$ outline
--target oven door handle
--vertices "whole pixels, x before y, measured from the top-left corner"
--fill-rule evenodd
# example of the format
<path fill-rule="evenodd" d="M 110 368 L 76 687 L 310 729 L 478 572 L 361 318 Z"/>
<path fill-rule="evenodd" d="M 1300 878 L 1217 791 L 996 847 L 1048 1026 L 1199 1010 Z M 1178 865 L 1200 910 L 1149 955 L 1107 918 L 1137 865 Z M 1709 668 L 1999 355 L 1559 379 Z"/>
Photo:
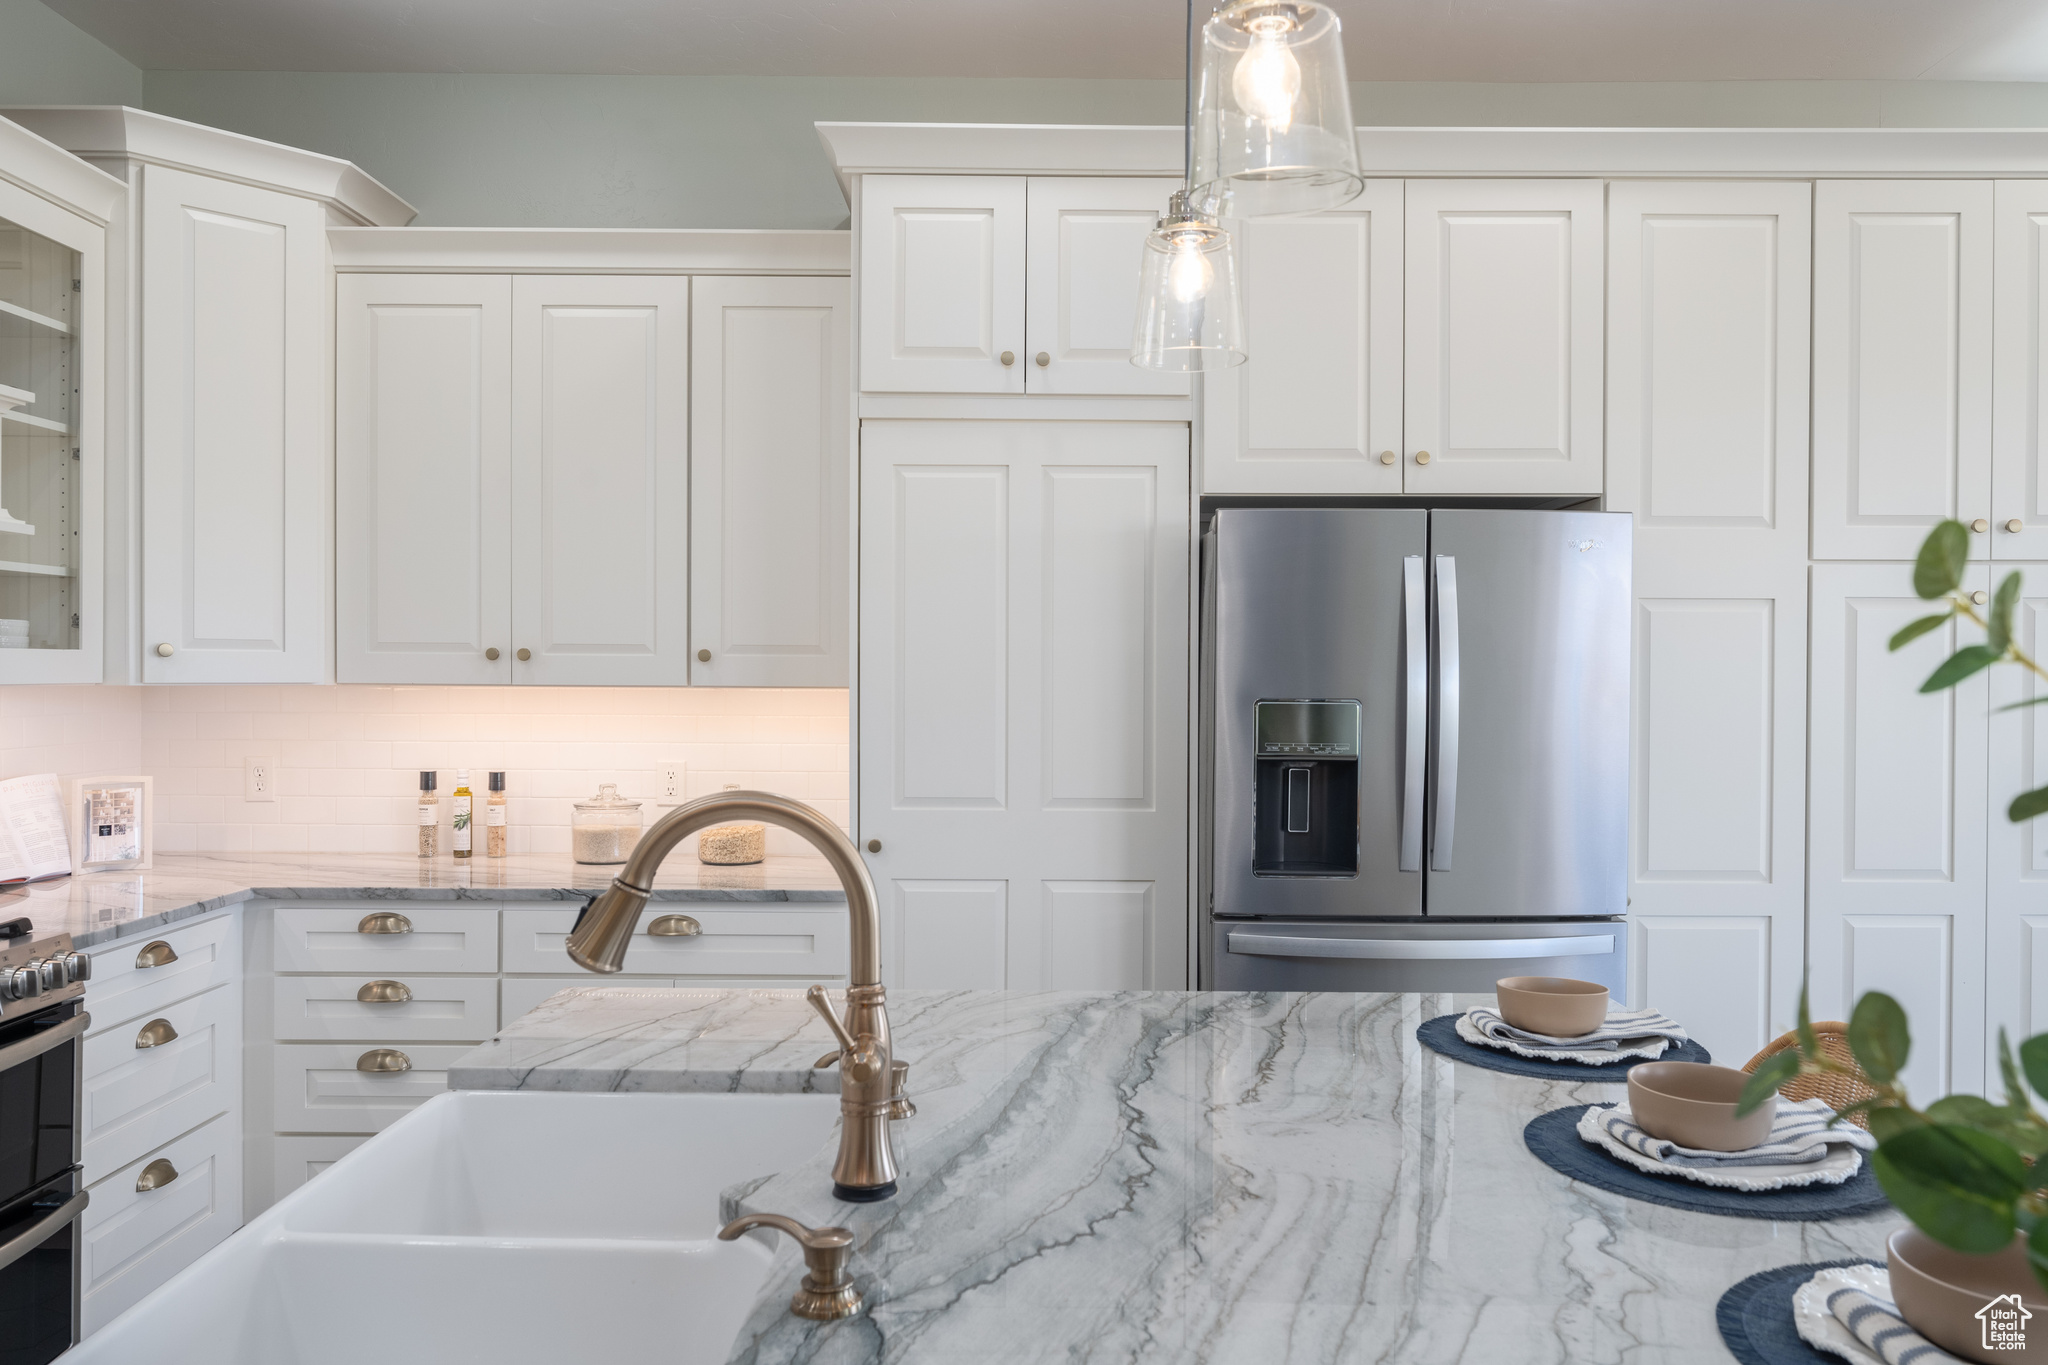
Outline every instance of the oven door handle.
<path fill-rule="evenodd" d="M 0 1270 L 3 1270 L 28 1253 L 35 1250 L 57 1232 L 80 1215 L 89 1202 L 89 1192 L 81 1190 L 35 1223 L 0 1246 Z"/>
<path fill-rule="evenodd" d="M 91 1024 L 90 1014 L 82 1012 L 51 1029 L 0 1049 L 0 1072 L 3 1072 L 52 1050 L 82 1035 Z"/>

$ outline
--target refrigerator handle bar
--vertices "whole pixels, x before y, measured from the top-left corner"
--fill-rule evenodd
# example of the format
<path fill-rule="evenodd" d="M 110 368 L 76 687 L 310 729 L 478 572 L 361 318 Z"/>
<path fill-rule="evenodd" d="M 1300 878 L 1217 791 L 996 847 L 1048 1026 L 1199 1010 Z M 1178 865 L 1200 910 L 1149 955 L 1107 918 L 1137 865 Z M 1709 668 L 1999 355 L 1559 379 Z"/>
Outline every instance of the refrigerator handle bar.
<path fill-rule="evenodd" d="M 1613 934 L 1497 939 L 1366 939 L 1232 932 L 1227 935 L 1228 950 L 1233 954 L 1278 957 L 1412 960 L 1535 959 L 1611 954 L 1616 948 Z"/>
<path fill-rule="evenodd" d="M 1404 557 L 1403 568 L 1406 666 L 1405 727 L 1403 754 L 1404 772 L 1399 869 L 1405 872 L 1421 872 L 1427 752 L 1427 597 L 1423 557 L 1419 555 Z"/>
<path fill-rule="evenodd" d="M 1451 870 L 1456 817 L 1459 746 L 1459 709 L 1460 689 L 1458 605 L 1454 557 L 1440 555 L 1435 558 L 1437 630 L 1438 698 L 1437 774 L 1435 824 L 1431 861 L 1432 870 Z"/>

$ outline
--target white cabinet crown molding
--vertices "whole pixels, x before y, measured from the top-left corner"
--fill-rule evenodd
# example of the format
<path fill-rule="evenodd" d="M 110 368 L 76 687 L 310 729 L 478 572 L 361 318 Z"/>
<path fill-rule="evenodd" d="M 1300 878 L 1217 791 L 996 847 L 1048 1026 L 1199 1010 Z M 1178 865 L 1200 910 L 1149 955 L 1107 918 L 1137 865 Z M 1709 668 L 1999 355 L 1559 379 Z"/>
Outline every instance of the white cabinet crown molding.
<path fill-rule="evenodd" d="M 1810 178 L 1820 176 L 1933 178 L 2048 175 L 2048 129 L 1845 128 L 1365 128 L 1356 131 L 1367 176 L 1586 176 Z M 1179 174 L 1183 160 L 1179 127 L 818 122 L 815 126 L 844 190 L 854 176 L 877 173 L 1063 175 Z"/>
<path fill-rule="evenodd" d="M 349 161 L 119 105 L 98 106 L 24 106 L 7 108 L 0 113 L 79 157 L 124 158 L 231 180 L 318 200 L 345 218 L 370 226 L 396 226 L 411 222 L 417 212 L 410 204 Z"/>
<path fill-rule="evenodd" d="M 105 227 L 117 218 L 127 189 L 124 183 L 22 125 L 0 118 L 0 178 Z"/>
<path fill-rule="evenodd" d="M 649 274 L 844 275 L 851 273 L 851 234 L 848 230 L 618 229 L 339 227 L 327 231 L 334 268 L 342 272 Z"/>

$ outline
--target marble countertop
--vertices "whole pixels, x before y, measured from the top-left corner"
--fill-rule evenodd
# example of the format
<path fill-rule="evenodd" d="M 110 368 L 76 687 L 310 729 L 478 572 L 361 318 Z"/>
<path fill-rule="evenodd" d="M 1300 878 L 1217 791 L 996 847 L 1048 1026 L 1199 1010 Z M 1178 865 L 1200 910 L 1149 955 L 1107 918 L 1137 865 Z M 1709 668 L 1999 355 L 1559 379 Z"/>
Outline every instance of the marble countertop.
<path fill-rule="evenodd" d="M 785 1311 L 802 1266 L 787 1240 L 731 1358 L 742 1365 L 1062 1361 L 1277 1365 L 1281 1362 L 1726 1364 L 1713 1313 L 1719 1294 L 1746 1275 L 1784 1264 L 1882 1254 L 1896 1216 L 1806 1224 L 1723 1218 L 1635 1202 L 1567 1180 L 1526 1151 L 1521 1128 L 1540 1111 L 1622 1096 L 1614 1084 L 1541 1081 L 1472 1068 L 1420 1048 L 1416 1026 L 1455 1007 L 1448 996 L 1141 992 L 1046 994 L 892 991 L 889 1012 L 919 1114 L 894 1126 L 903 1179 L 893 1201 L 857 1207 L 831 1198 L 829 1149 L 805 1165 L 725 1192 L 726 1212 L 761 1211 L 854 1228 L 860 1243 L 851 1266 L 870 1310 L 838 1324 L 805 1323 Z M 559 995 L 456 1064 L 452 1084 L 491 1088 L 633 1090 L 790 1090 L 831 1086 L 833 1074 L 808 1071 L 830 1038 L 796 992 L 713 992 L 589 987 Z"/>
<path fill-rule="evenodd" d="M 311 853 L 267 855 L 213 854 L 159 854 L 151 870 L 96 872 L 14 887 L 0 894 L 0 920 L 30 917 L 38 937 L 68 931 L 83 948 L 252 900 L 396 900 L 494 903 L 527 901 L 582 900 L 608 886 L 619 867 L 577 865 L 566 855 L 525 854 L 496 859 L 477 857 L 461 864 L 447 857 L 425 860 L 410 854 Z M 659 869 L 653 899 L 658 901 L 739 902 L 841 902 L 845 897 L 825 860 L 814 856 L 771 856 L 758 865 L 710 867 L 678 853 Z"/>

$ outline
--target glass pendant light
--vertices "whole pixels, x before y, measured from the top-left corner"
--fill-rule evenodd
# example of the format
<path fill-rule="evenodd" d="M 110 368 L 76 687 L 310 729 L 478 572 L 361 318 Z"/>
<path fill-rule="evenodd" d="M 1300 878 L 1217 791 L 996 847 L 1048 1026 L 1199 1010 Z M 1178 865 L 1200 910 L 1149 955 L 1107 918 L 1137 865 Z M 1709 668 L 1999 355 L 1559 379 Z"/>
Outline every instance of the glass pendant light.
<path fill-rule="evenodd" d="M 1188 1 L 1188 89 L 1183 161 L 1189 178 L 1170 198 L 1168 209 L 1145 239 L 1142 255 L 1139 306 L 1132 342 L 1131 363 L 1145 368 L 1170 371 L 1214 370 L 1244 363 L 1247 359 L 1231 235 L 1210 215 L 1191 207 L 1193 154 L 1194 46 L 1193 0 Z"/>
<path fill-rule="evenodd" d="M 1198 100 L 1193 119 L 1192 207 L 1208 215 L 1250 218 L 1306 214 L 1340 206 L 1364 191 L 1340 38 L 1340 23 L 1328 4 L 1294 0 L 1231 0 L 1203 26 Z"/>

